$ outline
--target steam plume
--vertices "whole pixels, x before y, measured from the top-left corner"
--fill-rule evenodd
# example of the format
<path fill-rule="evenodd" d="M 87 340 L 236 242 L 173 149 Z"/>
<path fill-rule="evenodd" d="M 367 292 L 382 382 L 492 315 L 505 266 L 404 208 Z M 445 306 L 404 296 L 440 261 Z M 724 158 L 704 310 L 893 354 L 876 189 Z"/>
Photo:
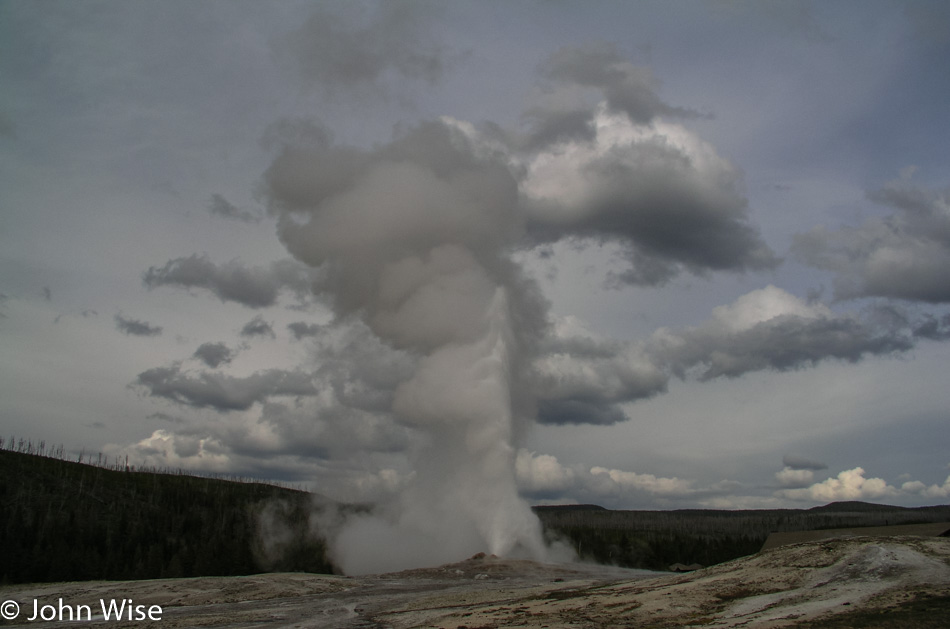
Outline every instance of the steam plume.
<path fill-rule="evenodd" d="M 545 326 L 544 306 L 534 286 L 522 277 L 506 253 L 519 234 L 517 183 L 505 163 L 482 153 L 460 131 L 444 123 L 428 123 L 371 152 L 339 147 L 323 139 L 305 146 L 286 146 L 264 176 L 271 212 L 277 215 L 279 236 L 293 256 L 325 272 L 321 289 L 331 296 L 338 318 L 357 316 L 385 343 L 417 356 L 416 371 L 396 388 L 391 409 L 395 417 L 419 436 L 411 454 L 415 477 L 395 502 L 376 514 L 351 520 L 330 543 L 334 558 L 348 574 L 384 571 L 456 560 L 479 550 L 505 556 L 516 553 L 539 559 L 544 555 L 539 522 L 516 491 L 512 438 L 528 404 L 517 395 L 527 356 Z"/>

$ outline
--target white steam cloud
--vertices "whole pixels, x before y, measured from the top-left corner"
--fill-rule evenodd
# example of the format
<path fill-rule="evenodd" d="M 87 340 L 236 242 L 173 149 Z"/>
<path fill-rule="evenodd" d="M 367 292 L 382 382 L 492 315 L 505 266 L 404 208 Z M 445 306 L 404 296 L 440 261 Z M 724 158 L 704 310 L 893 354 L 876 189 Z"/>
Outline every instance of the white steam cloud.
<path fill-rule="evenodd" d="M 294 257 L 326 271 L 324 289 L 332 298 L 338 317 L 359 317 L 384 343 L 417 356 L 416 370 L 395 388 L 391 409 L 396 419 L 418 435 L 411 453 L 414 474 L 402 493 L 371 515 L 352 516 L 330 541 L 332 557 L 347 574 L 387 571 L 457 560 L 477 552 L 544 558 L 540 523 L 517 492 L 513 439 L 519 419 L 527 416 L 525 405 L 515 393 L 524 369 L 523 357 L 544 327 L 544 311 L 531 284 L 522 278 L 506 254 L 517 233 L 517 185 L 505 164 L 479 154 L 463 134 L 445 124 L 433 123 L 411 131 L 372 153 L 319 142 L 285 148 L 265 175 L 270 210 L 277 215 L 279 235 Z"/>

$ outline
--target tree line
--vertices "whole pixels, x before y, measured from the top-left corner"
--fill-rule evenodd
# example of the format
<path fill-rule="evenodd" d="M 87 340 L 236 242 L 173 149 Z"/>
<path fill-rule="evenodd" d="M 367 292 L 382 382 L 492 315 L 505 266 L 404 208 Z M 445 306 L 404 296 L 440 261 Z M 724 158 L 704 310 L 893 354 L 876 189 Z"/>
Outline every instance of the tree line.
<path fill-rule="evenodd" d="M 47 582 L 73 580 L 118 580 L 175 577 L 246 575 L 271 570 L 332 573 L 323 540 L 313 534 L 310 527 L 314 496 L 305 492 L 262 483 L 237 482 L 176 474 L 121 470 L 10 450 L 0 450 L 0 547 L 5 555 L 0 563 L 0 583 Z M 285 533 L 282 544 L 262 547 L 260 515 L 265 511 Z"/>
<path fill-rule="evenodd" d="M 268 571 L 335 572 L 320 531 L 313 528 L 314 515 L 330 502 L 314 494 L 278 485 L 193 476 L 174 470 L 138 470 L 123 461 L 80 455 L 67 458 L 64 450 L 26 441 L 0 439 L 0 583 L 244 575 Z M 714 510 L 614 511 L 591 505 L 534 507 L 548 538 L 569 544 L 582 559 L 626 567 L 665 570 L 674 563 L 711 565 L 758 552 L 770 532 L 950 521 L 950 505 L 910 509 L 850 502 L 803 510 L 718 511 Z M 333 505 L 342 511 L 365 510 L 365 505 Z"/>
<path fill-rule="evenodd" d="M 856 502 L 842 502 L 809 509 L 739 510 L 735 511 L 694 509 L 665 511 L 639 511 L 609 510 L 593 505 L 541 506 L 534 508 L 549 538 L 568 542 L 581 558 L 625 567 L 666 571 L 672 564 L 698 564 L 706 566 L 731 560 L 758 552 L 771 532 L 801 531 L 869 526 L 881 526 L 950 521 L 950 505 L 915 508 L 907 508 Z"/>

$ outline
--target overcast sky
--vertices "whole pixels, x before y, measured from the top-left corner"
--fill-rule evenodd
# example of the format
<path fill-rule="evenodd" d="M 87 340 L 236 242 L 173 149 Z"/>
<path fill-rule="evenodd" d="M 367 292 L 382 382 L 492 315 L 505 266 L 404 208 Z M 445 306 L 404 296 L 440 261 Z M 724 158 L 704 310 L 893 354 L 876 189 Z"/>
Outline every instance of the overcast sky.
<path fill-rule="evenodd" d="M 852 499 L 913 506 L 948 502 L 950 476 L 950 4 L 934 1 L 389 2 L 0 1 L 0 433 L 151 465 L 287 481 L 342 500 L 375 500 L 410 483 L 422 412 L 425 374 L 441 377 L 439 355 L 497 328 L 496 310 L 508 327 L 518 488 L 532 503 L 591 502 L 614 508 L 799 508 Z M 442 397 L 478 405 L 451 380 Z"/>

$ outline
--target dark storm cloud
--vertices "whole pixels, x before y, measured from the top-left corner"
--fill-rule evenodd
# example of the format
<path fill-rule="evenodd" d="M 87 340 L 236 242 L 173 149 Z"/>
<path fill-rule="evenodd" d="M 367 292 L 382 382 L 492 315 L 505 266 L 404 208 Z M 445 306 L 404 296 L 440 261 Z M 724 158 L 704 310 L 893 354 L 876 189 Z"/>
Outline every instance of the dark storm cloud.
<path fill-rule="evenodd" d="M 281 291 L 286 289 L 292 292 L 300 299 L 304 299 L 309 293 L 312 280 L 312 273 L 303 266 L 291 260 L 276 261 L 265 267 L 248 267 L 236 260 L 221 264 L 216 264 L 203 255 L 194 254 L 188 257 L 169 260 L 163 267 L 150 267 L 143 275 L 143 282 L 147 288 L 152 289 L 162 286 L 176 286 L 182 288 L 200 288 L 210 291 L 222 301 L 233 301 L 252 308 L 260 308 L 274 305 Z"/>
<path fill-rule="evenodd" d="M 262 316 L 258 315 L 243 326 L 240 332 L 240 336 L 247 338 L 268 336 L 271 338 L 276 338 L 272 324 L 264 320 Z"/>
<path fill-rule="evenodd" d="M 915 184 L 906 176 L 868 194 L 869 200 L 895 210 L 884 218 L 872 218 L 859 225 L 830 230 L 820 226 L 796 237 L 792 250 L 806 263 L 835 273 L 834 288 L 836 297 L 843 299 L 876 296 L 932 303 L 950 303 L 950 226 L 950 189 L 928 190 Z"/>
<path fill-rule="evenodd" d="M 305 322 L 293 322 L 287 325 L 295 340 L 300 340 L 304 338 L 317 336 L 323 327 L 318 324 L 309 324 Z"/>
<path fill-rule="evenodd" d="M 247 223 L 258 223 L 262 220 L 260 215 L 246 210 L 242 210 L 231 203 L 220 194 L 213 194 L 208 204 L 208 208 L 211 215 Z"/>
<path fill-rule="evenodd" d="M 805 302 L 771 285 L 743 296 L 731 304 L 715 308 L 710 319 L 698 326 L 679 329 L 659 329 L 644 343 L 625 343 L 595 339 L 579 334 L 565 334 L 544 340 L 543 351 L 533 363 L 532 390 L 537 399 L 538 418 L 541 423 L 581 423 L 604 424 L 626 420 L 622 405 L 665 393 L 670 378 L 709 380 L 723 376 L 734 378 L 750 372 L 765 370 L 784 371 L 812 366 L 830 360 L 856 362 L 868 356 L 896 354 L 912 349 L 918 338 L 938 338 L 950 329 L 950 316 L 941 322 L 925 317 L 915 321 L 898 311 L 871 309 L 861 315 L 836 314 L 823 305 Z"/>
<path fill-rule="evenodd" d="M 688 130 L 660 119 L 696 116 L 694 111 L 666 104 L 657 93 L 658 83 L 649 69 L 631 64 L 612 43 L 562 48 L 541 64 L 540 74 L 554 85 L 523 117 L 528 130 L 521 134 L 489 126 L 487 135 L 517 152 L 526 153 L 527 173 L 524 184 L 529 237 L 537 244 L 567 238 L 617 242 L 624 248 L 630 269 L 613 275 L 610 282 L 618 284 L 661 285 L 685 270 L 699 275 L 712 271 L 743 271 L 773 268 L 779 262 L 750 220 L 740 171 Z M 579 103 L 575 93 L 577 87 L 597 90 L 604 100 L 600 105 Z"/>
<path fill-rule="evenodd" d="M 208 342 L 199 346 L 194 353 L 193 356 L 205 363 L 208 367 L 215 368 L 223 364 L 227 364 L 231 362 L 235 356 L 235 353 L 223 343 L 212 343 Z"/>
<path fill-rule="evenodd" d="M 310 374 L 300 371 L 287 371 L 274 369 L 258 372 L 246 377 L 237 377 L 208 372 L 201 372 L 195 375 L 182 372 L 179 365 L 149 369 L 139 374 L 134 384 L 146 390 L 150 396 L 164 398 L 186 406 L 198 408 L 212 408 L 219 411 L 246 410 L 257 402 L 263 402 L 273 396 L 311 396 L 317 393 Z"/>
<path fill-rule="evenodd" d="M 707 380 L 723 376 L 736 377 L 749 372 L 767 369 L 782 371 L 815 365 L 824 360 L 835 359 L 856 362 L 868 355 L 882 355 L 905 351 L 913 348 L 913 341 L 906 332 L 878 329 L 859 319 L 845 316 L 811 318 L 790 314 L 780 316 L 758 323 L 747 329 L 733 331 L 714 326 L 689 329 L 680 335 L 675 344 L 661 348 L 659 354 L 664 361 L 668 361 L 674 373 L 681 375 L 696 366 L 701 370 L 700 380 Z"/>
<path fill-rule="evenodd" d="M 576 237 L 618 242 L 625 248 L 630 267 L 613 278 L 620 283 L 658 285 L 670 280 L 684 269 L 699 274 L 711 271 L 742 271 L 772 268 L 779 262 L 749 220 L 747 202 L 742 194 L 740 173 L 723 160 L 708 160 L 707 171 L 700 170 L 695 159 L 684 147 L 675 145 L 662 136 L 654 135 L 614 146 L 580 165 L 577 199 L 549 198 L 531 200 L 529 232 L 541 242 L 563 238 Z"/>
<path fill-rule="evenodd" d="M 619 407 L 609 402 L 594 400 L 560 399 L 556 400 L 542 400 L 538 402 L 538 421 L 543 424 L 579 424 L 610 425 L 624 421 L 628 418 Z"/>
<path fill-rule="evenodd" d="M 445 48 L 432 36 L 427 24 L 437 7 L 431 4 L 398 2 L 381 3 L 368 15 L 363 4 L 343 3 L 316 7 L 314 12 L 304 25 L 290 35 L 280 48 L 290 52 L 304 81 L 320 89 L 331 90 L 343 88 L 353 91 L 367 88 L 377 94 L 385 91 L 381 83 L 389 74 L 399 78 L 434 83 L 441 78 L 446 68 Z"/>
<path fill-rule="evenodd" d="M 633 124 L 649 124 L 656 116 L 694 117 L 697 113 L 688 109 L 670 106 L 662 101 L 656 92 L 659 83 L 649 68 L 637 66 L 622 57 L 614 43 L 601 43 L 580 47 L 564 47 L 552 54 L 541 66 L 540 71 L 544 78 L 602 90 L 610 111 L 626 114 Z"/>
<path fill-rule="evenodd" d="M 533 363 L 533 391 L 537 398 L 537 417 L 539 422 L 547 424 L 613 424 L 627 419 L 619 404 L 650 398 L 666 391 L 669 375 L 653 362 L 640 345 L 595 339 L 582 335 L 570 336 L 563 335 L 543 340 L 542 353 Z"/>
<path fill-rule="evenodd" d="M 783 457 L 783 465 L 788 468 L 795 470 L 808 470 L 817 471 L 827 469 L 827 465 L 821 462 L 794 454 L 789 454 L 784 456 Z"/>
<path fill-rule="evenodd" d="M 939 317 L 929 314 L 925 314 L 914 324 L 913 333 L 915 337 L 939 341 L 950 340 L 950 314 Z"/>
<path fill-rule="evenodd" d="M 114 317 L 117 329 L 128 335 L 139 336 L 159 336 L 162 332 L 162 327 L 158 326 L 153 326 L 147 322 L 129 318 L 127 318 L 120 314 L 116 314 Z"/>

